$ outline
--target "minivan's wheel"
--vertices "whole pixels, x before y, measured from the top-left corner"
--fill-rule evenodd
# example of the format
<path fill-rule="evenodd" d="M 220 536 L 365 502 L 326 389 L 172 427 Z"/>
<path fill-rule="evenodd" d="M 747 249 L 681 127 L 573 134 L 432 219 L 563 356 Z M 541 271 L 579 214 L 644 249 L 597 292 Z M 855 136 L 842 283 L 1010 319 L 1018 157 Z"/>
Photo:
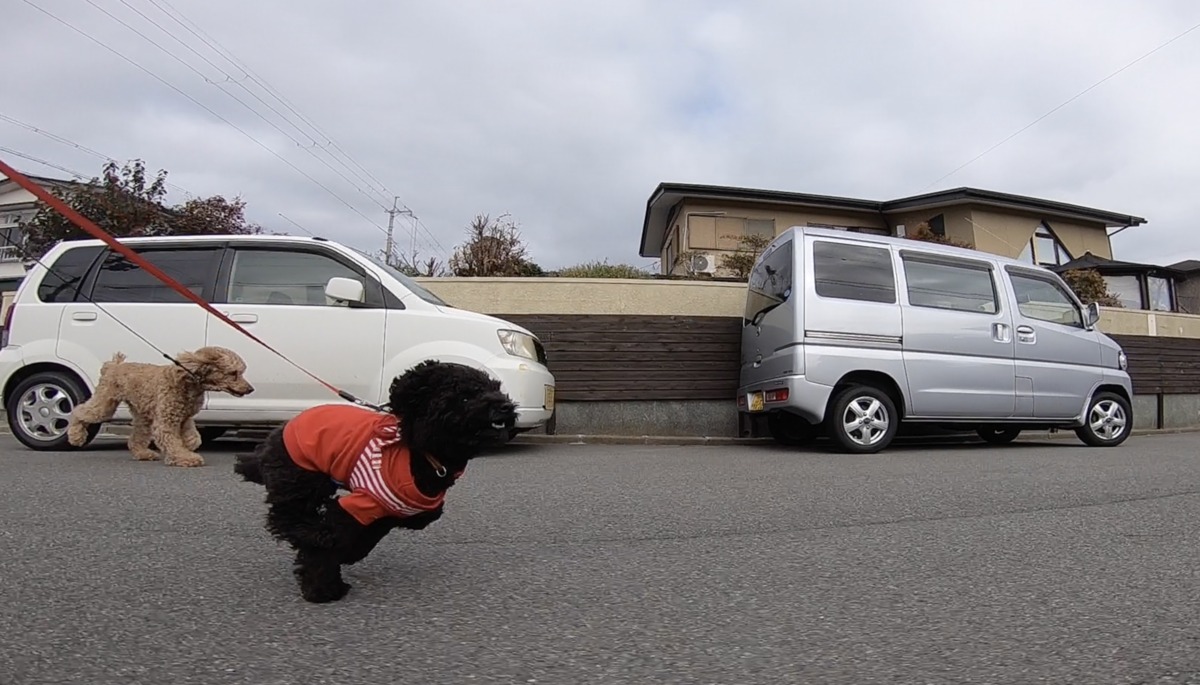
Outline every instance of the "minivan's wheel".
<path fill-rule="evenodd" d="M 16 385 L 10 395 L 6 412 L 10 429 L 16 439 L 29 448 L 36 450 L 61 450 L 72 449 L 67 440 L 68 418 L 73 408 L 87 399 L 88 395 L 83 386 L 72 376 L 62 372 L 48 371 L 33 374 Z M 91 442 L 100 431 L 101 425 L 93 425 L 88 428 L 87 443 Z"/>
<path fill-rule="evenodd" d="M 790 446 L 803 446 L 812 442 L 817 434 L 817 427 L 800 417 L 786 412 L 773 412 L 767 415 L 768 429 L 774 441 L 781 445 Z"/>
<path fill-rule="evenodd" d="M 1084 424 L 1075 430 L 1078 437 L 1087 445 L 1099 447 L 1110 447 L 1122 444 L 1132 431 L 1132 410 L 1129 402 L 1119 395 L 1109 392 L 1100 392 L 1094 395 L 1084 416 Z"/>
<path fill-rule="evenodd" d="M 1009 443 L 1016 439 L 1021 433 L 1021 428 L 997 426 L 980 427 L 976 431 L 979 437 L 990 444 L 1004 444 Z"/>
<path fill-rule="evenodd" d="M 828 413 L 829 434 L 842 450 L 849 452 L 863 454 L 879 452 L 890 444 L 898 429 L 899 418 L 893 402 L 888 394 L 877 388 L 865 385 L 852 385 L 839 392 L 834 398 Z"/>

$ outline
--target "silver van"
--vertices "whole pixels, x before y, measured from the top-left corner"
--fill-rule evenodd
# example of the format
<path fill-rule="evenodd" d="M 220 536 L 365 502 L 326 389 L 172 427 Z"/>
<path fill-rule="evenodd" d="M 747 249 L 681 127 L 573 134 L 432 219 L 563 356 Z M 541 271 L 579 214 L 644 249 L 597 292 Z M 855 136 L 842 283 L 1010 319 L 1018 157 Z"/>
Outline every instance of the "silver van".
<path fill-rule="evenodd" d="M 1125 354 L 1117 343 L 1096 328 L 1100 308 L 1083 305 L 1056 274 L 1044 268 L 974 250 L 900 238 L 794 226 L 775 238 L 758 258 L 750 276 L 742 330 L 738 409 L 746 425 L 763 426 L 778 443 L 800 445 L 825 432 L 844 452 L 875 453 L 890 445 L 901 422 L 973 430 L 991 444 L 1013 441 L 1023 429 L 1071 429 L 1089 446 L 1121 445 L 1132 429 L 1132 387 Z"/>

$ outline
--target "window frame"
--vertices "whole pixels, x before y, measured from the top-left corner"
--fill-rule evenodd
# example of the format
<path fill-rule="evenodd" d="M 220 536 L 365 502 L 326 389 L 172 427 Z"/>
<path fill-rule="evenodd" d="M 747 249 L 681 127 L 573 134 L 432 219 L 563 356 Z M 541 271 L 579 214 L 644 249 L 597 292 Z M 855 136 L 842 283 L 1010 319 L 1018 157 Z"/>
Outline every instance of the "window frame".
<path fill-rule="evenodd" d="M 905 305 L 924 309 L 981 315 L 993 317 L 1003 313 L 1005 309 L 996 277 L 996 269 L 990 262 L 919 251 L 901 247 L 899 253 L 904 280 Z M 911 296 L 911 287 L 907 267 L 909 262 L 930 264 L 984 273 L 988 278 L 995 310 L 990 312 L 914 303 Z"/>
<path fill-rule="evenodd" d="M 184 242 L 122 243 L 129 249 L 141 256 L 148 252 L 211 251 L 215 253 L 210 259 L 207 277 L 198 296 L 208 302 L 212 303 L 218 270 L 225 247 L 223 242 L 210 242 L 190 241 Z M 112 254 L 124 258 L 123 254 L 109 246 L 103 246 L 100 253 L 93 262 L 81 290 L 86 293 L 86 301 L 106 305 L 135 304 L 159 304 L 163 305 L 180 304 L 197 305 L 189 300 L 161 302 L 106 300 L 96 299 L 96 286 L 104 265 Z M 164 288 L 174 293 L 174 289 L 159 281 Z M 138 270 L 145 271 L 139 265 Z M 154 280 L 159 280 L 151 275 Z"/>
<path fill-rule="evenodd" d="M 814 291 L 815 296 L 824 300 L 894 306 L 899 303 L 899 284 L 893 252 L 889 244 L 875 244 L 867 242 L 857 242 L 850 240 L 839 240 L 832 238 L 821 236 L 811 240 L 809 250 Z M 819 258 L 817 253 L 818 245 L 831 245 L 844 248 L 882 251 L 887 257 L 888 270 L 891 276 L 891 299 L 887 300 L 846 297 L 835 295 L 822 294 L 819 289 L 822 281 L 818 274 Z"/>
<path fill-rule="evenodd" d="M 318 245 L 290 243 L 273 243 L 254 241 L 233 241 L 228 243 L 219 267 L 214 287 L 214 298 L 210 302 L 230 305 L 271 307 L 286 306 L 317 308 L 329 305 L 312 305 L 306 304 L 281 305 L 262 303 L 240 303 L 230 302 L 228 298 L 234 264 L 238 252 L 245 251 L 287 252 L 311 254 L 333 260 L 354 273 L 362 280 L 364 288 L 364 303 L 349 302 L 350 309 L 405 309 L 404 305 L 371 274 L 360 264 L 334 250 Z"/>
<path fill-rule="evenodd" d="M 1009 280 L 1008 287 L 1011 288 L 1017 313 L 1024 318 L 1047 324 L 1051 324 L 1074 329 L 1087 330 L 1085 308 L 1071 289 L 1051 272 L 1046 273 L 1031 269 L 1009 265 L 1004 268 Z M 1019 277 L 1040 281 L 1050 285 L 1064 295 L 1071 304 L 1078 317 L 1078 324 L 1046 319 L 1026 314 L 1021 308 L 1014 278 Z"/>

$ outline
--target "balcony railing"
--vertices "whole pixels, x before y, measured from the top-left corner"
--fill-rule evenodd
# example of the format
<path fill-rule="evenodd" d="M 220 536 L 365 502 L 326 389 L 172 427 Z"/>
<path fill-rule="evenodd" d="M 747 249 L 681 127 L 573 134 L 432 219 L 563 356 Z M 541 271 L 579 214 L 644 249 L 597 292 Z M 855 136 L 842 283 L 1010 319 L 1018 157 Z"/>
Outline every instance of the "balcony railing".
<path fill-rule="evenodd" d="M 21 261 L 21 252 L 19 247 L 11 245 L 0 246 L 0 262 L 4 262 Z"/>

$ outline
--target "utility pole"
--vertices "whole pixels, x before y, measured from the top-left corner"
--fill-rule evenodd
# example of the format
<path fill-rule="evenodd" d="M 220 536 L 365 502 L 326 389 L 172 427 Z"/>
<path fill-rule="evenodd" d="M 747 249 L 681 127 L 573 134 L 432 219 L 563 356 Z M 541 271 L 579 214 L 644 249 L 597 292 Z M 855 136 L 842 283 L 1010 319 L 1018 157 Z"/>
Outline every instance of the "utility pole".
<path fill-rule="evenodd" d="M 393 253 L 394 248 L 393 233 L 394 220 L 395 216 L 398 212 L 397 208 L 398 196 L 394 196 L 393 206 L 390 210 L 386 210 L 389 215 L 388 227 L 387 228 L 385 248 L 385 263 L 390 266 L 395 266 L 394 262 Z"/>

